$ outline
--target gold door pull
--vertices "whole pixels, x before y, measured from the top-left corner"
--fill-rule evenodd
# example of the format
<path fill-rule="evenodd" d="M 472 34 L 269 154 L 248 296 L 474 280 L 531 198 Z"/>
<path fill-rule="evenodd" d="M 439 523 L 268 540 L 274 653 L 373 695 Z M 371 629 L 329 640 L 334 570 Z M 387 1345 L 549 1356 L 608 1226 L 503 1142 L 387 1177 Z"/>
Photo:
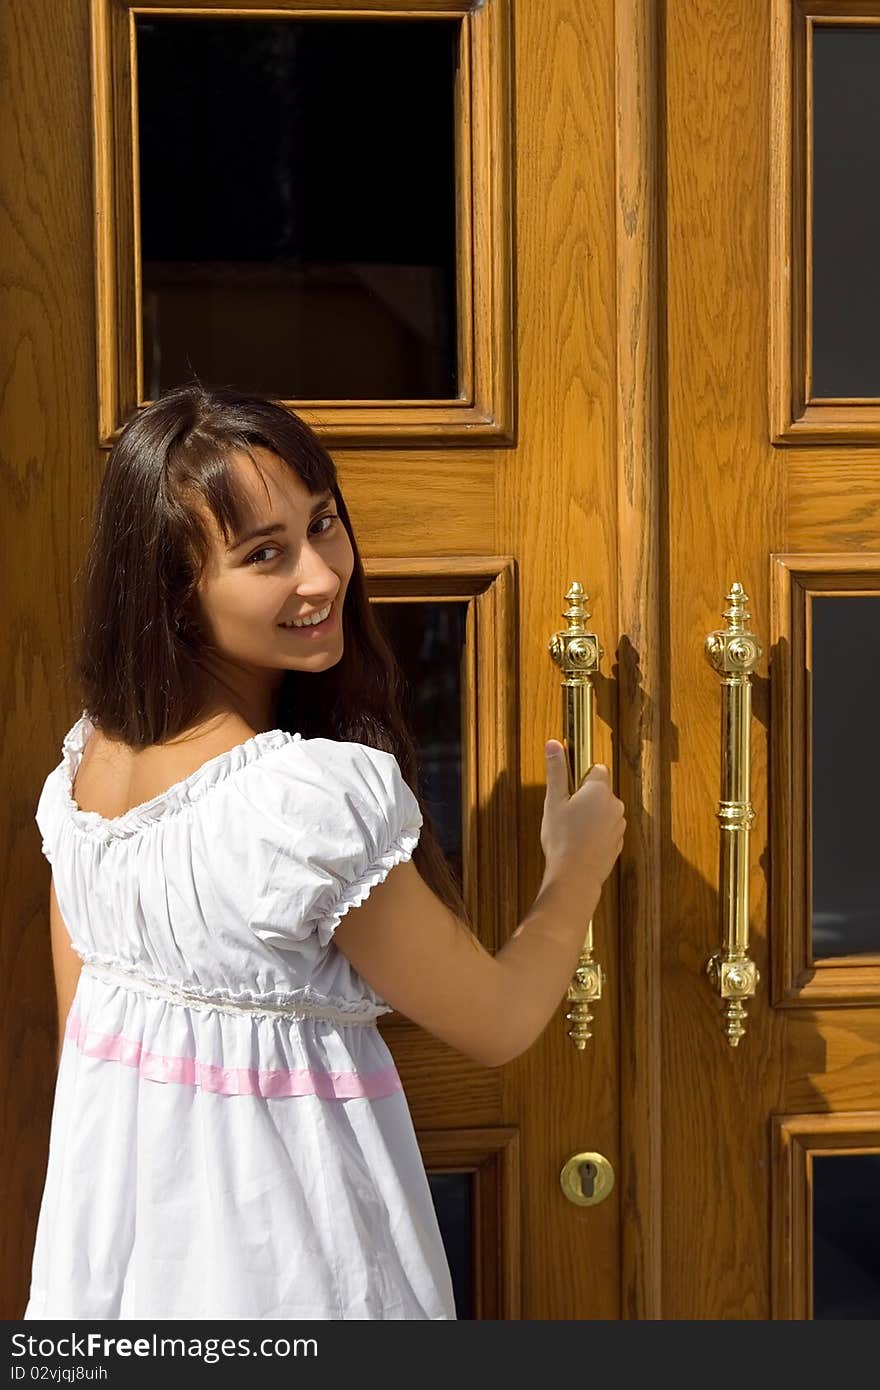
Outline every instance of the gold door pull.
<path fill-rule="evenodd" d="M 568 627 L 553 634 L 548 645 L 550 655 L 562 673 L 562 741 L 567 753 L 570 787 L 578 789 L 592 766 L 594 698 L 593 676 L 598 672 L 600 658 L 604 653 L 595 634 L 587 631 L 585 624 L 591 615 L 587 609 L 588 597 L 579 581 L 574 581 L 565 596 L 569 606 L 562 612 Z M 566 994 L 566 1002 L 571 1005 L 565 1017 L 571 1025 L 567 1033 L 577 1049 L 582 1051 L 592 1034 L 589 1026 L 593 1018 L 590 1005 L 602 997 L 603 969 L 593 958 L 593 925 L 591 920 L 587 925 L 584 945 L 573 977 Z"/>
<path fill-rule="evenodd" d="M 721 798 L 716 815 L 720 824 L 720 874 L 721 948 L 710 956 L 706 969 L 714 989 L 725 1003 L 725 1032 L 731 1047 L 736 1047 L 745 1031 L 746 1010 L 744 1001 L 754 996 L 760 976 L 755 964 L 749 957 L 749 836 L 755 816 L 750 797 L 751 676 L 761 658 L 762 649 L 756 637 L 745 628 L 750 615 L 746 610 L 748 599 L 741 584 L 733 583 L 726 597 L 730 606 L 723 612 L 728 627 L 709 633 L 704 646 L 705 656 L 722 681 L 721 740 Z"/>

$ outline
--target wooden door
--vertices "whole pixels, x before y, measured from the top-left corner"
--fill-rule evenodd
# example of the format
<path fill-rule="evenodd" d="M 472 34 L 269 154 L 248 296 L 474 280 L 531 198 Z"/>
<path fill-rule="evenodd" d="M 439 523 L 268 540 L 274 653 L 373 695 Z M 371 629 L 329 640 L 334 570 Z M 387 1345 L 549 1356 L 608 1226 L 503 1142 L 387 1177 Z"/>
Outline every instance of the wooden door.
<path fill-rule="evenodd" d="M 669 801 L 663 828 L 662 991 L 662 1309 L 666 1318 L 875 1317 L 880 1309 L 877 1220 L 880 1185 L 880 933 L 873 887 L 874 676 L 880 587 L 880 353 L 877 346 L 876 92 L 880 75 L 880 8 L 875 4 L 674 0 L 665 7 L 663 104 L 667 358 L 665 496 L 668 698 L 663 711 Z M 722 1032 L 721 1003 L 704 974 L 705 959 L 721 944 L 718 858 L 722 687 L 703 654 L 704 639 L 721 621 L 733 581 L 748 592 L 749 627 L 764 648 L 753 681 L 750 955 L 761 975 L 740 1042 L 732 1048 Z"/>
<path fill-rule="evenodd" d="M 638 188 L 622 233 L 634 244 L 618 285 L 615 175 L 617 51 L 639 54 L 641 5 L 622 7 L 616 23 L 611 0 L 563 0 L 514 8 L 509 0 L 331 3 L 319 18 L 382 24 L 400 12 L 423 31 L 452 23 L 460 33 L 450 110 L 454 163 L 456 390 L 362 400 L 327 390 L 294 402 L 325 436 L 337 462 L 372 589 L 409 676 L 436 818 L 446 827 L 477 931 L 490 950 L 501 946 L 533 902 L 544 869 L 539 840 L 545 785 L 544 740 L 561 732 L 560 676 L 547 651 L 573 580 L 584 585 L 606 657 L 598 681 L 595 757 L 615 765 L 615 634 L 634 627 L 620 596 L 640 569 L 641 482 L 626 497 L 627 543 L 620 555 L 617 481 L 619 381 L 625 382 L 628 458 L 636 457 L 640 411 L 617 361 L 617 299 L 644 284 Z M 146 264 L 147 137 L 132 115 L 148 63 L 135 26 L 187 24 L 188 61 L 197 61 L 203 22 L 235 24 L 244 44 L 247 4 L 130 4 L 127 0 L 39 0 L 3 10 L 4 42 L 10 57 L 3 190 L 15 235 L 5 242 L 9 315 L 2 345 L 6 447 L 16 479 L 8 587 L 20 640 L 10 651 L 5 749 L 12 797 L 7 803 L 6 865 L 28 866 L 7 878 L 3 927 L 6 1063 L 2 1076 L 8 1194 L 4 1305 L 8 1317 L 23 1309 L 43 1177 L 54 1080 L 53 996 L 47 919 L 48 875 L 32 816 L 40 786 L 80 705 L 67 662 L 77 574 L 106 448 L 122 419 L 160 377 L 151 338 L 160 312 L 177 322 L 198 286 L 180 259 Z M 585 1051 L 572 1046 L 563 1008 L 535 1048 L 503 1070 L 481 1070 L 396 1017 L 382 1024 L 404 1081 L 455 1268 L 461 1316 L 485 1318 L 617 1318 L 621 1312 L 621 1208 L 630 1197 L 620 1166 L 617 893 L 612 880 L 595 919 L 596 950 L 608 980 Z M 412 308 L 375 268 L 368 277 L 372 299 L 391 306 L 370 337 L 371 351 L 405 375 L 413 359 L 400 330 Z M 564 1197 L 559 1178 L 565 1160 L 582 1150 L 604 1154 L 617 1171 L 617 1186 L 600 1206 L 578 1207 Z M 326 264 L 311 277 L 338 292 L 340 356 L 354 375 L 376 365 L 348 349 L 366 310 Z M 284 330 L 286 305 L 271 271 L 247 266 L 234 279 L 263 304 L 277 294 L 274 329 Z M 272 22 L 317 19 L 300 0 L 278 0 Z M 262 357 L 239 353 L 242 374 L 278 362 L 280 336 Z M 403 161 L 383 187 L 410 186 L 416 172 Z M 231 314 L 228 278 L 217 290 L 211 310 Z M 240 348 L 248 324 L 231 316 L 227 341 Z M 199 319 L 193 367 L 206 339 Z"/>
<path fill-rule="evenodd" d="M 497 950 L 530 906 L 542 875 L 543 739 L 561 734 L 561 680 L 547 648 L 577 580 L 590 595 L 588 624 L 605 651 L 596 681 L 595 757 L 613 768 L 627 810 L 628 842 L 595 919 L 596 955 L 606 974 L 591 1037 L 581 1052 L 568 1037 L 565 1006 L 523 1058 L 500 1070 L 482 1070 L 392 1017 L 382 1025 L 407 1091 L 455 1270 L 462 1316 L 486 1319 L 855 1317 L 872 1291 L 860 1251 L 840 1233 L 868 1225 L 880 1147 L 880 954 L 870 900 L 870 717 L 850 693 L 869 657 L 875 597 L 880 592 L 880 372 L 871 356 L 869 271 L 864 292 L 838 292 L 841 263 L 822 216 L 847 205 L 834 183 L 815 181 L 860 161 L 834 155 L 846 109 L 811 135 L 816 93 L 834 117 L 834 63 L 823 40 L 855 42 L 869 69 L 879 33 L 877 4 L 677 0 L 424 1 L 404 8 L 409 23 L 460 27 L 453 104 L 456 388 L 448 394 L 294 399 L 333 449 L 373 593 L 408 674 L 436 811 L 480 937 Z M 180 266 L 165 266 L 165 281 L 145 275 L 137 235 L 128 0 L 95 0 L 89 16 L 78 2 L 5 7 L 3 202 L 14 234 L 6 238 L 0 437 L 10 476 L 2 1017 L 6 1316 L 18 1316 L 25 1298 L 52 1103 L 54 1023 L 46 905 L 48 883 L 31 814 L 61 736 L 79 712 L 65 644 L 73 620 L 75 581 L 107 443 L 122 414 L 145 398 L 156 355 L 143 350 L 158 289 L 180 305 Z M 705 968 L 721 944 L 720 793 L 722 684 L 703 653 L 735 581 L 764 654 L 752 676 L 749 956 L 760 973 L 735 1048 L 724 1033 L 724 1010 Z M 371 273 L 371 305 L 386 297 L 369 342 L 408 370 L 407 313 L 384 273 Z M 596 1205 L 566 1199 L 559 1178 L 565 1161 L 581 1152 L 609 1160 L 615 1181 Z M 339 297 L 347 367 L 356 377 L 364 355 L 348 351 L 365 302 Z M 244 22 L 246 7 L 189 4 L 190 19 Z M 867 301 L 869 330 L 855 355 L 846 326 Z M 147 21 L 177 22 L 183 6 L 141 3 Z M 358 18 L 358 6 L 324 3 L 339 21 Z M 254 294 L 276 293 L 265 273 L 249 273 Z M 281 19 L 304 19 L 306 7 L 279 0 Z M 860 886 L 861 896 L 834 898 L 836 879 Z M 834 782 L 834 770 L 865 767 L 867 777 Z"/>

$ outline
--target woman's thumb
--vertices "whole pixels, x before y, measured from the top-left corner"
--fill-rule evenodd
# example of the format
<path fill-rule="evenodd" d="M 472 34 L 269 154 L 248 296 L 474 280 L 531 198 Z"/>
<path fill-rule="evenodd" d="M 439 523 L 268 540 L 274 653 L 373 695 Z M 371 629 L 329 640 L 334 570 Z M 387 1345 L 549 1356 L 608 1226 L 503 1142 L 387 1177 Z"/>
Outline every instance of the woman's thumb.
<path fill-rule="evenodd" d="M 545 744 L 547 787 L 548 793 L 558 794 L 563 793 L 567 796 L 569 791 L 568 769 L 564 746 L 557 740 L 550 739 Z"/>

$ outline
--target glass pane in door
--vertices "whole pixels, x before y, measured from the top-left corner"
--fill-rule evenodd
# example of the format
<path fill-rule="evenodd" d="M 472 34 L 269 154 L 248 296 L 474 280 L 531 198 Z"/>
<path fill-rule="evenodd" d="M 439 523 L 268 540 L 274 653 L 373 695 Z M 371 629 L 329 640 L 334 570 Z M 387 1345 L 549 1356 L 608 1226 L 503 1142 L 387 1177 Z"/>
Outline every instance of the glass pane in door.
<path fill-rule="evenodd" d="M 813 1154 L 813 1315 L 815 1319 L 880 1319 L 880 1153 Z"/>
<path fill-rule="evenodd" d="M 196 375 L 206 384 L 229 384 L 285 400 L 444 399 L 457 396 L 455 106 L 460 21 L 454 19 L 356 20 L 196 18 L 142 14 L 136 20 L 144 395 L 148 400 Z"/>
<path fill-rule="evenodd" d="M 428 1173 L 428 1179 L 452 1279 L 457 1319 L 475 1319 L 473 1294 L 474 1208 L 473 1193 L 474 1178 L 472 1172 L 454 1172 L 450 1173 Z"/>
<path fill-rule="evenodd" d="M 876 329 L 880 312 L 880 159 L 880 28 L 877 24 L 813 25 L 812 286 L 812 396 L 880 398 L 880 337 Z"/>
<path fill-rule="evenodd" d="M 373 600 L 373 608 L 382 629 L 404 672 L 407 685 L 404 708 L 416 740 L 424 790 L 424 799 L 433 818 L 441 847 L 462 888 L 463 884 L 463 777 L 462 678 L 467 610 L 465 602 L 394 602 Z"/>
<path fill-rule="evenodd" d="M 880 751 L 875 724 L 880 663 L 880 593 L 815 596 L 811 602 L 812 786 L 812 840 L 813 886 L 812 943 L 814 958 L 861 954 L 880 954 L 880 899 L 877 892 L 876 788 L 880 774 Z"/>

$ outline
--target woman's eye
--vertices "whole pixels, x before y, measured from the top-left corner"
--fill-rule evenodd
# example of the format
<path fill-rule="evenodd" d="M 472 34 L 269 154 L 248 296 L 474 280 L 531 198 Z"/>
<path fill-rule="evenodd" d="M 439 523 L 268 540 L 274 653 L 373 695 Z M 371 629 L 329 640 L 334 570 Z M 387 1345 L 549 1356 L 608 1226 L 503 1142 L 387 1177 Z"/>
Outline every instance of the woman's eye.
<path fill-rule="evenodd" d="M 263 564 L 268 562 L 259 558 L 268 552 L 275 551 L 279 552 L 277 547 L 271 546 L 267 546 L 261 548 L 250 556 L 246 562 L 246 565 Z M 320 525 L 321 521 L 331 523 L 327 527 L 322 530 L 317 532 L 318 535 L 326 535 L 332 528 L 335 523 L 338 519 L 338 514 L 328 514 L 323 517 L 319 518 L 315 525 Z"/>
<path fill-rule="evenodd" d="M 265 555 L 268 551 L 272 551 L 277 549 L 276 547 L 268 546 L 262 548 L 250 556 L 246 563 L 250 565 L 257 563 L 267 563 L 264 561 L 259 559 L 260 556 Z"/>

